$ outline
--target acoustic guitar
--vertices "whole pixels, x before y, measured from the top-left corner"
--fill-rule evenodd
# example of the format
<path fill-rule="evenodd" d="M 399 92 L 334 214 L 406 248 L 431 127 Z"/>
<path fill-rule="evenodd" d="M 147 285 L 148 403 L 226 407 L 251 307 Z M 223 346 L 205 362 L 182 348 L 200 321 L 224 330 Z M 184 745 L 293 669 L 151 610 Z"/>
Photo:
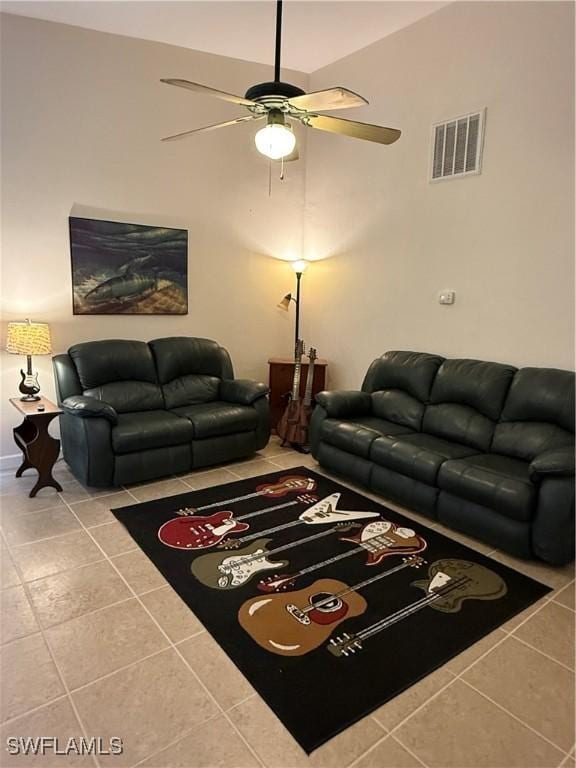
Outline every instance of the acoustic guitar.
<path fill-rule="evenodd" d="M 294 360 L 294 371 L 292 387 L 288 403 L 278 423 L 276 430 L 278 435 L 282 440 L 282 445 L 289 443 L 293 445 L 301 445 L 305 444 L 307 437 L 307 428 L 306 421 L 303 420 L 300 393 L 300 388 L 302 357 L 305 351 L 305 346 L 303 340 L 298 340 L 296 344 Z"/>
<path fill-rule="evenodd" d="M 425 562 L 421 557 L 414 555 L 404 559 L 403 563 L 352 586 L 336 579 L 320 579 L 308 587 L 297 591 L 258 596 L 247 601 L 239 608 L 238 619 L 240 624 L 256 643 L 269 652 L 285 656 L 302 656 L 317 648 L 328 640 L 334 629 L 343 621 L 363 614 L 367 608 L 367 602 L 358 592 L 365 587 L 409 567 L 417 568 Z"/>

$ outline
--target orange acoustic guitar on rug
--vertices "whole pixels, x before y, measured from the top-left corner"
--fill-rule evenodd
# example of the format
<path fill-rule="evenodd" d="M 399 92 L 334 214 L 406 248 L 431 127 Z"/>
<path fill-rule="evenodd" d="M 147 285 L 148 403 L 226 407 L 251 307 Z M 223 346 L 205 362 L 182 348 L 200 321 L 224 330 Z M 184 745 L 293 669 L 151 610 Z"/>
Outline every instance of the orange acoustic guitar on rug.
<path fill-rule="evenodd" d="M 371 584 L 409 567 L 418 568 L 425 562 L 420 556 L 409 556 L 402 564 L 363 581 L 351 587 L 343 582 L 333 579 L 320 579 L 309 587 L 297 591 L 256 597 L 249 600 L 242 605 L 238 614 L 239 623 L 258 645 L 270 652 L 285 656 L 302 656 L 317 648 L 327 641 L 336 627 L 346 620 L 363 614 L 367 608 L 367 602 L 357 591 Z"/>

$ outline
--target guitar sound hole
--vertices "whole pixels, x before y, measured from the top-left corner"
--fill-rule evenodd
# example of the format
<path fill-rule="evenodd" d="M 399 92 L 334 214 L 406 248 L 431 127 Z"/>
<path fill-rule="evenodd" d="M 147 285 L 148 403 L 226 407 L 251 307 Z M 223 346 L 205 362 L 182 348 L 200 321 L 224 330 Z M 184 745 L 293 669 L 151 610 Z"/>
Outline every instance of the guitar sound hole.
<path fill-rule="evenodd" d="M 342 606 L 342 601 L 329 593 L 323 592 L 316 594 L 309 599 L 312 606 L 323 612 L 331 612 L 339 610 Z"/>

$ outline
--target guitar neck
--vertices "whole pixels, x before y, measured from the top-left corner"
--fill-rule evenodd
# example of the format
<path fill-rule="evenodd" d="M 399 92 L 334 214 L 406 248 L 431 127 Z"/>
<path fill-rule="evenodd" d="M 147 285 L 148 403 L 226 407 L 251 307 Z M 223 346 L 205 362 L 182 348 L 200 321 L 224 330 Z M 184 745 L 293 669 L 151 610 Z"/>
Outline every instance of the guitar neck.
<path fill-rule="evenodd" d="M 312 398 L 312 392 L 314 372 L 314 368 L 315 364 L 313 358 L 309 363 L 305 391 L 304 400 L 303 402 L 305 406 L 311 406 Z"/>
<path fill-rule="evenodd" d="M 329 529 L 312 535 L 286 544 L 267 551 L 267 557 L 292 549 L 335 533 L 338 529 Z M 262 553 L 251 555 L 243 558 L 243 563 L 247 563 L 264 558 L 263 557 Z M 257 535 L 260 536 L 268 532 L 265 531 Z"/>
<path fill-rule="evenodd" d="M 296 520 L 269 529 L 251 534 L 240 538 L 236 540 L 239 543 L 245 543 L 268 535 L 274 533 L 291 528 L 298 525 L 305 524 L 300 520 Z"/>
<path fill-rule="evenodd" d="M 382 631 L 388 627 L 415 613 L 436 601 L 444 597 L 454 590 L 458 588 L 469 580 L 468 579 L 459 579 L 432 593 L 389 616 L 373 624 L 357 633 L 356 637 L 361 640 L 366 639 Z"/>
<path fill-rule="evenodd" d="M 365 547 L 360 546 L 318 563 L 312 565 L 295 572 L 294 577 L 309 574 L 326 566 L 340 561 L 360 552 L 366 552 Z"/>
<path fill-rule="evenodd" d="M 242 501 L 247 500 L 263 495 L 261 492 L 252 492 L 252 493 L 241 496 L 212 503 L 201 506 L 195 508 L 195 511 L 202 511 L 230 504 L 234 504 Z"/>
<path fill-rule="evenodd" d="M 433 594 L 419 600 L 405 608 L 400 610 L 386 618 L 377 622 L 362 630 L 356 634 L 357 639 L 364 640 L 384 630 L 388 627 L 417 612 L 439 598 L 439 594 Z"/>
<path fill-rule="evenodd" d="M 292 394 L 292 401 L 296 401 L 300 399 L 299 394 L 300 390 L 301 368 L 301 360 L 297 359 L 295 362 L 294 375 L 293 379 Z"/>

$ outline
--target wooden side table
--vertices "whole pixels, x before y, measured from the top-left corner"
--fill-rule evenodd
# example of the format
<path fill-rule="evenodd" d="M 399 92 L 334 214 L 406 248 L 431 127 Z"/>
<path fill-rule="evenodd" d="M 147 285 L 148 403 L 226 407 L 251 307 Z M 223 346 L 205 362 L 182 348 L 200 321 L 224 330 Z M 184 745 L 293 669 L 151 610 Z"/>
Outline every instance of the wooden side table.
<path fill-rule="evenodd" d="M 40 400 L 32 402 L 23 401 L 18 398 L 11 398 L 10 402 L 24 417 L 23 423 L 13 429 L 14 438 L 17 445 L 22 451 L 23 455 L 22 463 L 16 472 L 16 477 L 20 477 L 24 471 L 30 468 L 36 469 L 38 473 L 38 480 L 28 495 L 33 498 L 42 487 L 53 487 L 58 491 L 62 491 L 62 486 L 52 477 L 52 469 L 58 457 L 60 448 L 60 441 L 50 435 L 48 429 L 50 422 L 62 412 L 56 405 L 42 396 Z M 39 406 L 45 409 L 38 411 Z"/>
<path fill-rule="evenodd" d="M 274 430 L 287 404 L 286 396 L 291 392 L 294 372 L 294 360 L 290 358 L 276 357 L 268 359 L 269 367 L 269 374 L 271 422 L 272 429 Z M 326 388 L 327 361 L 319 358 L 315 362 L 312 392 L 313 396 Z M 304 357 L 301 369 L 300 396 L 304 397 L 308 369 L 308 365 Z"/>

